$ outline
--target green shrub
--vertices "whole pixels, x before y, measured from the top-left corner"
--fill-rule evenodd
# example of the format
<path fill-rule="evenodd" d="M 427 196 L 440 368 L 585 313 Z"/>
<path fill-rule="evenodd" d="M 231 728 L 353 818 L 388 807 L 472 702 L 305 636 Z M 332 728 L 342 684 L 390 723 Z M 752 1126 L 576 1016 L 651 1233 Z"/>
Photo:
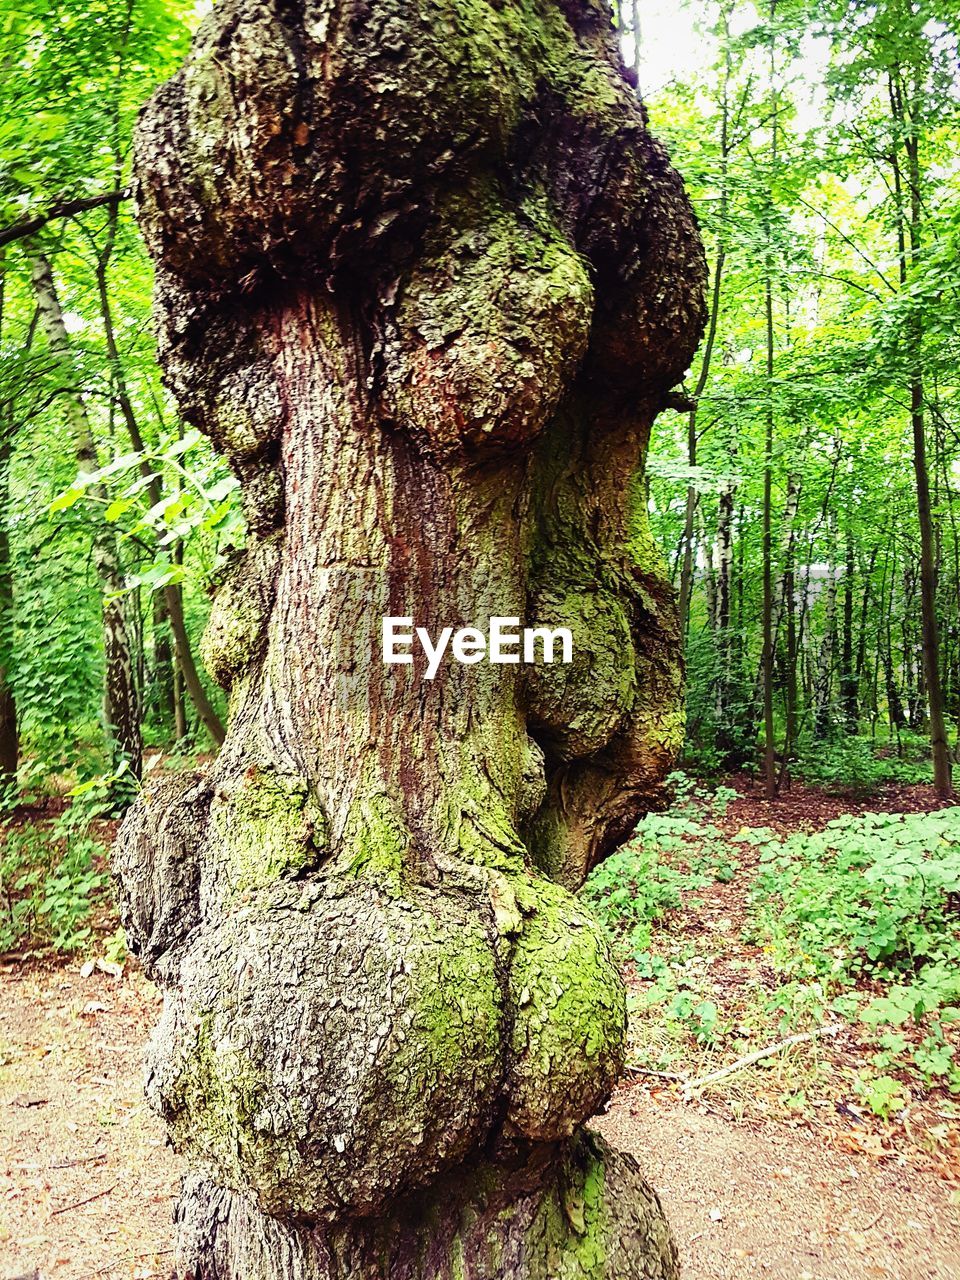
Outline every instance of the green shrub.
<path fill-rule="evenodd" d="M 796 834 L 781 843 L 773 838 L 761 846 L 762 867 L 752 890 L 753 939 L 766 945 L 781 972 L 848 985 L 864 974 L 895 981 L 907 974 L 917 974 L 924 965 L 960 957 L 960 941 L 954 909 L 960 889 L 960 807 L 925 815 L 874 814 L 836 819 L 821 832 Z"/>
<path fill-rule="evenodd" d="M 652 813 L 643 818 L 628 842 L 594 871 L 581 891 L 614 938 L 624 945 L 636 960 L 644 957 L 650 948 L 652 926 L 685 905 L 695 905 L 695 899 L 686 897 L 714 880 L 730 880 L 738 864 L 731 858 L 729 840 L 709 819 L 710 815 L 723 813 L 736 792 L 729 788 L 707 789 L 680 772 L 668 778 L 674 792 L 674 802 L 667 814 Z"/>
<path fill-rule="evenodd" d="M 0 846 L 0 953 L 25 946 L 50 947 L 59 952 L 70 952 L 82 949 L 91 937 L 90 917 L 94 905 L 109 883 L 109 877 L 95 868 L 95 857 L 103 852 L 102 847 L 85 832 L 57 829 L 43 831 L 35 826 L 8 832 Z"/>
<path fill-rule="evenodd" d="M 808 743 L 801 752 L 796 771 L 808 784 L 820 787 L 829 793 L 862 797 L 873 795 L 888 784 L 909 785 L 930 782 L 932 769 L 927 759 L 902 758 L 893 754 L 879 754 L 873 740 L 867 737 L 844 737 L 825 742 Z"/>

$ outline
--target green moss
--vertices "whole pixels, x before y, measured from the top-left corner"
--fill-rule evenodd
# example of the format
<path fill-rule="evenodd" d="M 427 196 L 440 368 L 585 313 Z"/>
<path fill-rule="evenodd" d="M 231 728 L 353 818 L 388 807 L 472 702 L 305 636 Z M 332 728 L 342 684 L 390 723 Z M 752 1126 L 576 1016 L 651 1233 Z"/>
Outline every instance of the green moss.
<path fill-rule="evenodd" d="M 223 687 L 229 689 L 262 649 L 265 626 L 273 596 L 273 579 L 279 559 L 282 534 L 262 540 L 254 540 L 217 592 L 201 642 L 201 657 L 210 675 Z"/>
<path fill-rule="evenodd" d="M 271 769 L 262 770 L 253 764 L 228 793 L 217 796 L 211 809 L 211 819 L 218 842 L 218 852 L 232 892 L 239 895 L 267 886 L 284 874 L 294 873 L 314 865 L 326 843 L 326 824 L 318 805 L 311 797 L 305 780 L 293 775 L 283 775 Z"/>
<path fill-rule="evenodd" d="M 531 1257 L 546 1260 L 547 1270 L 543 1280 L 612 1280 L 607 1270 L 609 1217 L 605 1198 L 606 1182 L 603 1159 L 587 1137 L 583 1137 L 570 1153 L 568 1166 L 563 1173 L 554 1192 L 544 1198 L 527 1234 L 527 1251 Z"/>
<path fill-rule="evenodd" d="M 265 1100 L 264 1088 L 251 1067 L 249 1056 L 233 1046 L 223 1031 L 230 1018 L 229 1010 L 207 1013 L 199 1017 L 194 1045 L 184 1059 L 176 1091 L 177 1121 L 184 1125 L 183 1138 L 216 1162 L 229 1182 L 236 1186 L 243 1186 L 251 1165 L 256 1165 L 262 1157 L 256 1149 L 254 1120 Z"/>
<path fill-rule="evenodd" d="M 669 579 L 669 572 L 661 550 L 654 540 L 650 527 L 643 470 L 638 468 L 631 477 L 627 511 L 627 550 L 632 563 L 643 573 L 664 581 Z"/>
<path fill-rule="evenodd" d="M 491 177 L 452 192 L 442 207 L 422 260 L 399 300 L 398 326 L 410 338 L 403 348 L 390 352 L 389 382 L 395 414 L 413 433 L 429 436 L 438 450 L 455 452 L 466 442 L 474 446 L 497 442 L 530 442 L 546 423 L 570 374 L 586 351 L 593 306 L 593 290 L 586 264 L 556 228 L 543 198 L 524 200 L 518 207 Z"/>
<path fill-rule="evenodd" d="M 461 1238 L 458 1235 L 453 1242 L 451 1252 L 451 1280 L 468 1280 L 466 1268 L 466 1262 Z"/>
<path fill-rule="evenodd" d="M 541 1140 L 569 1135 L 590 1114 L 612 1086 L 622 1065 L 626 1027 L 625 991 L 599 925 L 572 895 L 556 883 L 531 876 L 516 886 L 518 900 L 527 917 L 515 949 L 509 982 L 513 1013 L 511 1122 L 525 1135 Z"/>
<path fill-rule="evenodd" d="M 502 996 L 497 979 L 488 937 L 479 919 L 471 918 L 458 932 L 453 946 L 448 929 L 431 929 L 424 917 L 422 942 L 418 943 L 410 963 L 415 987 L 416 1013 L 412 1027 L 420 1066 L 429 1078 L 451 1074 L 460 1075 L 474 1058 L 478 1065 L 495 1061 L 499 1057 Z"/>
<path fill-rule="evenodd" d="M 461 43 L 459 51 L 465 67 L 473 79 L 498 83 L 509 107 L 503 109 L 504 124 L 512 127 L 518 118 L 518 105 L 521 99 L 532 100 L 538 86 L 533 70 L 566 100 L 572 115 L 593 116 L 620 105 L 623 93 L 600 60 L 581 47 L 560 6 L 553 0 L 510 0 L 496 5 L 488 0 L 455 0 L 453 7 Z"/>
<path fill-rule="evenodd" d="M 201 658 L 209 674 L 221 687 L 229 688 L 235 675 L 255 656 L 261 637 L 265 616 L 261 603 L 244 592 L 241 585 L 228 582 L 217 592 L 200 645 Z"/>
<path fill-rule="evenodd" d="M 548 732 L 552 751 L 565 760 L 592 755 L 608 742 L 633 704 L 637 691 L 636 656 L 627 611 L 612 589 L 606 591 L 597 582 L 588 590 L 566 585 L 561 580 L 537 596 L 535 625 L 569 627 L 573 638 L 573 661 L 569 664 L 541 662 L 526 671 L 531 704 L 539 726 Z"/>
<path fill-rule="evenodd" d="M 442 828 L 448 833 L 450 853 L 471 864 L 509 872 L 519 870 L 523 865 L 527 851 L 517 832 L 512 816 L 507 810 L 502 799 L 492 789 L 488 780 L 483 779 L 476 773 L 476 756 L 473 761 L 466 766 L 456 784 L 451 787 L 444 797 L 445 814 Z"/>
<path fill-rule="evenodd" d="M 371 876 L 398 886 L 410 858 L 412 841 L 398 804 L 383 792 L 362 796 L 354 802 L 349 814 L 339 854 L 330 870 L 356 876 Z"/>

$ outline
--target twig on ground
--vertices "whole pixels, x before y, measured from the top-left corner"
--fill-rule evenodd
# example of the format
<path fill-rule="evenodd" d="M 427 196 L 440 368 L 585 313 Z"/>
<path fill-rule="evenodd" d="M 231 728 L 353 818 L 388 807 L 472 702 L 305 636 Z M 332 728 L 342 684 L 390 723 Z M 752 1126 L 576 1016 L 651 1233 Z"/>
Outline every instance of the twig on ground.
<path fill-rule="evenodd" d="M 631 1073 L 674 1082 L 685 1083 L 686 1077 L 676 1073 L 653 1070 L 630 1064 L 628 1064 L 626 1070 Z"/>
<path fill-rule="evenodd" d="M 75 1159 L 49 1165 L 48 1169 L 63 1169 L 98 1161 L 106 1159 L 106 1153 L 101 1153 Z"/>
<path fill-rule="evenodd" d="M 68 1205 L 52 1210 L 51 1216 L 55 1216 L 77 1208 L 109 1194 L 116 1189 L 118 1183 L 114 1183 L 113 1185 L 84 1199 Z"/>
<path fill-rule="evenodd" d="M 779 1042 L 744 1056 L 733 1063 L 698 1079 L 685 1084 L 684 1097 L 687 1101 L 695 1091 L 699 1091 L 707 1085 L 729 1076 L 783 1050 L 827 1036 L 836 1035 L 845 1025 L 842 1021 L 824 1025 L 812 1031 L 793 1035 Z"/>
<path fill-rule="evenodd" d="M 82 1276 L 80 1280 L 92 1280 L 120 1267 L 129 1262 L 141 1260 L 145 1258 L 157 1258 L 174 1253 L 172 1248 L 154 1250 L 144 1253 L 127 1255 L 95 1271 Z"/>

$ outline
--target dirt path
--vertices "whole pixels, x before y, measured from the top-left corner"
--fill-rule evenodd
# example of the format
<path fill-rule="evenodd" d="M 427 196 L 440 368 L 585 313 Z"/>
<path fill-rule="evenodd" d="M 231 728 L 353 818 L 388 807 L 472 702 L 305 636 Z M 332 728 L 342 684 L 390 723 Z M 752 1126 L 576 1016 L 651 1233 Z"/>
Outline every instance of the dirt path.
<path fill-rule="evenodd" d="M 822 1136 L 771 1123 L 759 1128 L 721 1118 L 673 1100 L 659 1101 L 639 1088 L 622 1090 L 597 1126 L 612 1142 L 635 1153 L 660 1195 L 680 1245 L 684 1273 L 688 1280 L 902 1280 L 957 1280 L 960 1275 L 960 1210 L 952 1203 L 950 1186 L 907 1166 L 829 1149 Z"/>
<path fill-rule="evenodd" d="M 22 1275 L 72 1280 L 94 1276 L 110 1278 L 164 1276 L 170 1241 L 170 1213 L 180 1172 L 179 1161 L 165 1147 L 160 1125 L 142 1101 L 140 1064 L 142 1047 L 160 1006 L 154 993 L 139 973 L 118 981 L 98 972 L 85 980 L 74 969 L 7 971 L 0 974 L 0 1280 Z"/>
<path fill-rule="evenodd" d="M 137 973 L 118 981 L 98 972 L 85 980 L 74 970 L 12 970 L 0 975 L 0 1280 L 39 1274 L 52 1280 L 140 1280 L 167 1275 L 171 1245 L 170 1214 L 181 1162 L 164 1147 L 160 1125 L 143 1104 L 140 1091 L 140 1050 L 157 1012 L 157 997 Z M 960 1274 L 960 1214 L 945 1183 L 904 1166 L 827 1149 L 822 1138 L 772 1123 L 761 1129 L 740 1125 L 635 1086 L 622 1091 L 598 1126 L 614 1141 L 635 1153 L 661 1194 L 680 1243 L 687 1280 L 875 1280 L 955 1280 Z"/>

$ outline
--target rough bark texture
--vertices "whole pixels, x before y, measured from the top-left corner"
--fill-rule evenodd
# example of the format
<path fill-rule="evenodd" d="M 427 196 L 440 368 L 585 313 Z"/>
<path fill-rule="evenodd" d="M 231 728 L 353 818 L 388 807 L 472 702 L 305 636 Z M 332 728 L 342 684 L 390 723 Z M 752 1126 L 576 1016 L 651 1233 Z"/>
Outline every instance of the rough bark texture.
<path fill-rule="evenodd" d="M 232 699 L 228 739 L 209 772 L 164 783 L 132 810 L 115 853 L 128 936 L 168 995 L 150 1054 L 148 1094 L 196 1168 L 179 1208 L 177 1274 L 229 1280 L 347 1277 L 670 1277 L 676 1261 L 658 1206 L 630 1162 L 585 1136 L 579 1126 L 607 1096 L 622 1063 L 626 1005 L 620 979 L 599 930 L 571 892 L 656 800 L 682 733 L 677 616 L 635 487 L 655 411 L 687 363 L 702 326 L 704 264 L 692 211 L 624 76 L 606 6 L 589 0 L 300 0 L 224 0 L 199 31 L 189 62 L 146 108 L 137 138 L 140 221 L 156 261 L 162 361 L 185 412 L 225 451 L 244 483 L 250 540 L 213 607 L 202 654 Z M 384 615 L 412 616 L 432 633 L 501 616 L 574 630 L 572 665 L 498 665 L 384 666 L 379 633 Z"/>

